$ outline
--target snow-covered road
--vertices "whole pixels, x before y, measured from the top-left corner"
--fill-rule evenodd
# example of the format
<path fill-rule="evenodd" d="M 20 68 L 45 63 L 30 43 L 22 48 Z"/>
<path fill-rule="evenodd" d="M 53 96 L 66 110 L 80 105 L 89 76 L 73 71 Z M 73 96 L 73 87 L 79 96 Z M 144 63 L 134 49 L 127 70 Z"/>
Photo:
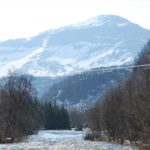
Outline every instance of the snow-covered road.
<path fill-rule="evenodd" d="M 59 130 L 61 131 L 41 131 L 36 135 L 29 136 L 24 142 L 11 144 L 0 144 L 0 150 L 137 150 L 136 148 L 132 148 L 127 146 L 122 146 L 105 142 L 99 142 L 85 141 L 83 138 L 85 134 L 85 132 L 75 131 L 65 131 Z"/>

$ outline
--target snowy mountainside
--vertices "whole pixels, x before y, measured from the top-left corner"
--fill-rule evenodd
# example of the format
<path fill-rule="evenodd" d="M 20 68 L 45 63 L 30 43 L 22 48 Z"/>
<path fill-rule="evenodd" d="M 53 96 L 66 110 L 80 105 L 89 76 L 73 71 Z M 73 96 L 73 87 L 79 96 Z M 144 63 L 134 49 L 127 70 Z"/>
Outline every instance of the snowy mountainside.
<path fill-rule="evenodd" d="M 8 70 L 18 70 L 25 73 L 31 74 L 38 77 L 57 77 L 72 74 L 99 67 L 103 67 L 126 64 L 132 63 L 134 59 L 137 55 L 141 48 L 150 37 L 150 31 L 130 22 L 122 17 L 111 15 L 103 15 L 88 20 L 84 22 L 77 24 L 68 26 L 58 29 L 50 30 L 42 33 L 36 36 L 26 39 L 22 39 L 10 40 L 0 43 L 0 71 L 1 69 L 0 76 L 3 76 L 7 74 Z"/>

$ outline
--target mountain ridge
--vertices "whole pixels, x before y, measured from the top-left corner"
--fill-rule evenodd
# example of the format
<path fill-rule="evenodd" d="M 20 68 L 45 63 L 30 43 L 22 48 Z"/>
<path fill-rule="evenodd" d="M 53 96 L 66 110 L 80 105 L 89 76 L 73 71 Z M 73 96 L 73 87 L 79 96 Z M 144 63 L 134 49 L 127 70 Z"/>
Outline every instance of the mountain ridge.
<path fill-rule="evenodd" d="M 5 76 L 9 70 L 16 70 L 36 76 L 54 77 L 65 76 L 92 69 L 94 68 L 129 64 L 132 63 L 144 44 L 150 36 L 150 31 L 139 26 L 139 25 L 132 23 L 126 19 L 122 17 L 117 16 L 113 15 L 102 15 L 90 19 L 81 23 L 76 24 L 63 27 L 59 29 L 50 30 L 43 32 L 36 36 L 27 39 L 23 39 L 9 40 L 4 42 L 0 42 L 0 51 L 1 55 L 0 62 L 0 69 L 1 71 L 0 76 Z"/>

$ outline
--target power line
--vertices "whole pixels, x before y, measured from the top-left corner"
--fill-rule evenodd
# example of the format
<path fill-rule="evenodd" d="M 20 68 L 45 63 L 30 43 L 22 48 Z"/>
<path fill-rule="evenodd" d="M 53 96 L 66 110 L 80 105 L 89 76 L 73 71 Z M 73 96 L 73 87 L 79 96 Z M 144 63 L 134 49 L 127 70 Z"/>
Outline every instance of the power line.
<path fill-rule="evenodd" d="M 99 71 L 103 72 L 107 72 L 113 70 L 129 69 L 135 68 L 150 67 L 150 64 L 145 64 L 141 65 L 132 65 L 128 66 L 130 65 L 126 66 L 118 66 L 103 68 L 98 68 L 86 70 L 82 71 L 84 70 L 81 70 L 76 73 L 68 74 L 68 76 L 72 76 L 80 74 L 82 74 L 90 72 L 101 72 Z"/>
<path fill-rule="evenodd" d="M 150 67 L 150 64 L 143 64 L 141 65 L 132 65 L 128 66 L 130 65 L 126 66 L 117 66 L 109 67 L 105 68 L 107 67 L 103 68 L 98 68 L 86 70 L 80 70 L 75 73 L 73 73 L 73 72 L 69 74 L 70 73 L 63 75 L 62 76 L 62 77 L 69 76 L 67 77 L 71 76 L 83 74 L 90 72 L 90 73 L 93 72 L 100 72 L 101 70 L 101 74 L 102 73 L 114 70 L 128 69 L 137 68 Z"/>
<path fill-rule="evenodd" d="M 86 72 L 90 71 L 91 72 L 104 71 L 116 70 L 125 69 L 138 68 L 146 67 L 150 66 L 150 64 L 142 64 L 144 65 L 139 65 L 125 66 L 120 66 L 112 67 L 104 68 L 100 68 L 88 70 Z"/>

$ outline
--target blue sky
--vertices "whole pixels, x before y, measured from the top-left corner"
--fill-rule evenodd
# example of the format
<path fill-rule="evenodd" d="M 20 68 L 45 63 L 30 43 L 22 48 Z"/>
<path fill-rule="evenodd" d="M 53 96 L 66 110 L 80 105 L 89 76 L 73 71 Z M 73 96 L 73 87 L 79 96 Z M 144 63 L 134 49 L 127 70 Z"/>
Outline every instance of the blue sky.
<path fill-rule="evenodd" d="M 67 25 L 72 24 L 83 21 L 91 17 L 103 14 L 112 14 L 121 16 L 126 18 L 133 22 L 138 24 L 146 28 L 150 29 L 150 10 L 149 12 L 150 4 L 150 0 L 0 0 L 0 40 L 13 39 L 11 38 L 29 37 L 39 33 L 40 32 L 48 30 L 52 28 L 56 28 Z"/>

